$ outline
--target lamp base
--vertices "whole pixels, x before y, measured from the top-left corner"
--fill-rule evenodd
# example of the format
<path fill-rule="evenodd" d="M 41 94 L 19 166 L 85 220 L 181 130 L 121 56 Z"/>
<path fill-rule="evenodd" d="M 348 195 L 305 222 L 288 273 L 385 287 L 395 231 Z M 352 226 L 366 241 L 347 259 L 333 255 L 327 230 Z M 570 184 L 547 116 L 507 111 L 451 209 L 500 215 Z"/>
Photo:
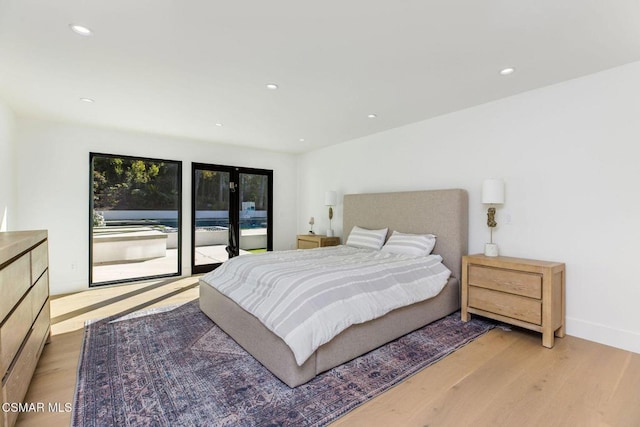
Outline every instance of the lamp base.
<path fill-rule="evenodd" d="M 327 237 L 334 237 L 334 230 L 332 229 L 327 229 L 326 234 Z"/>
<path fill-rule="evenodd" d="M 493 243 L 485 243 L 484 256 L 494 257 L 498 256 L 499 252 L 498 249 L 498 245 Z"/>

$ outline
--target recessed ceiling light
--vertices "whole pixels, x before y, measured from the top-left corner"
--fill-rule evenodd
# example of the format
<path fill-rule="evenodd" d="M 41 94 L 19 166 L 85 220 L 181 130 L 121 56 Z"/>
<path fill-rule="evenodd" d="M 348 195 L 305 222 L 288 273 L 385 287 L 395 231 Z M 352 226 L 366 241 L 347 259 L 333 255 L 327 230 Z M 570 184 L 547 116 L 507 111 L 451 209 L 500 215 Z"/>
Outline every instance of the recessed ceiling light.
<path fill-rule="evenodd" d="M 278 89 L 278 85 L 273 83 L 268 83 L 270 84 L 266 84 L 266 87 L 271 90 L 276 90 Z"/>
<path fill-rule="evenodd" d="M 299 142 L 303 142 L 306 140 L 304 138 L 300 138 L 299 141 Z"/>
<path fill-rule="evenodd" d="M 223 124 L 221 123 L 216 123 L 215 126 L 219 127 L 223 127 Z"/>
<path fill-rule="evenodd" d="M 371 119 L 373 119 L 377 117 L 377 115 L 375 114 L 368 114 L 368 116 L 367 117 Z"/>
<path fill-rule="evenodd" d="M 500 73 L 502 75 L 507 75 L 512 74 L 515 70 L 516 69 L 512 67 L 508 67 L 501 70 Z"/>
<path fill-rule="evenodd" d="M 94 103 L 95 101 L 94 99 L 88 98 L 80 98 L 80 101 L 87 103 Z"/>
<path fill-rule="evenodd" d="M 69 26 L 71 30 L 77 34 L 84 36 L 90 36 L 94 33 L 90 29 L 84 26 L 75 24 L 70 24 Z"/>

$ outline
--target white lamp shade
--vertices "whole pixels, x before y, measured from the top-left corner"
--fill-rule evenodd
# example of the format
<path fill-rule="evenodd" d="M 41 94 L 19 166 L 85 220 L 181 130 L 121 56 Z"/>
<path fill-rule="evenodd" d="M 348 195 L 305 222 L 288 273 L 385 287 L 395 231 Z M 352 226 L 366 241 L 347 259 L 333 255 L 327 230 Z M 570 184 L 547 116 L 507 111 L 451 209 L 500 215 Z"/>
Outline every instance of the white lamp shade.
<path fill-rule="evenodd" d="M 504 192 L 504 182 L 499 179 L 487 179 L 483 181 L 482 192 L 482 204 L 503 204 L 505 199 Z"/>
<path fill-rule="evenodd" d="M 337 195 L 336 191 L 326 191 L 325 194 L 325 205 L 328 206 L 336 206 L 337 204 Z"/>

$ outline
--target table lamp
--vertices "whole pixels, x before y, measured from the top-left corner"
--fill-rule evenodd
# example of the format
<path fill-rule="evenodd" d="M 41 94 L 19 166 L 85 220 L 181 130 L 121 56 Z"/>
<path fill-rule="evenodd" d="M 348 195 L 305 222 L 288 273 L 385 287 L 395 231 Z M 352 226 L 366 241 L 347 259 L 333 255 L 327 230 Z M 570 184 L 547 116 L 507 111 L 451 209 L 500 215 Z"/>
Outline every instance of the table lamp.
<path fill-rule="evenodd" d="M 499 179 L 487 179 L 483 181 L 482 192 L 482 203 L 489 205 L 487 213 L 487 225 L 490 230 L 490 242 L 485 244 L 485 249 L 484 254 L 487 256 L 498 256 L 498 248 L 497 244 L 493 243 L 492 236 L 492 231 L 497 225 L 495 218 L 496 209 L 495 209 L 494 205 L 500 205 L 504 203 L 504 182 Z"/>
<path fill-rule="evenodd" d="M 325 191 L 325 206 L 329 207 L 328 215 L 329 217 L 329 227 L 327 230 L 326 234 L 329 238 L 334 236 L 334 232 L 331 226 L 331 221 L 333 217 L 333 208 L 337 203 L 337 195 L 336 191 Z"/>

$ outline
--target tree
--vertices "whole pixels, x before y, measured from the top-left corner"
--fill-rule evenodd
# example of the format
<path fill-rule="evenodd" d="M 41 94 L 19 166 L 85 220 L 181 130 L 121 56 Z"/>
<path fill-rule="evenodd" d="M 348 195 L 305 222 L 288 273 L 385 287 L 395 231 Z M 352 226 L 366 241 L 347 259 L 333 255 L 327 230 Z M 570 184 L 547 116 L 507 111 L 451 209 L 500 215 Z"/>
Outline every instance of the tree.
<path fill-rule="evenodd" d="M 93 156 L 93 198 L 95 210 L 111 210 L 115 209 L 124 210 L 176 210 L 179 205 L 179 196 L 178 163 L 166 162 L 152 160 L 106 156 Z"/>

